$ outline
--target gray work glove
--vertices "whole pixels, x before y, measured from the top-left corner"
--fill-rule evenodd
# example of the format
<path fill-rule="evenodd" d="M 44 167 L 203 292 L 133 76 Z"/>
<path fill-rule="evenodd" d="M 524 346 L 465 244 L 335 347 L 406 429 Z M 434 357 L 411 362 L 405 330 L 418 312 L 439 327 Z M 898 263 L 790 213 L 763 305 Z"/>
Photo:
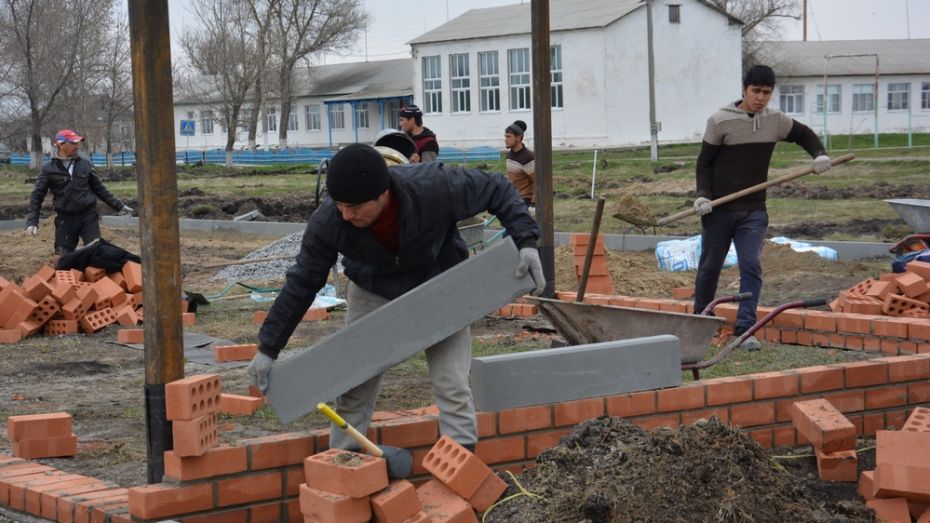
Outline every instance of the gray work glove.
<path fill-rule="evenodd" d="M 712 212 L 713 208 L 711 202 L 708 198 L 702 197 L 698 197 L 693 204 L 693 208 L 698 216 L 703 216 Z"/>
<path fill-rule="evenodd" d="M 126 205 L 124 205 L 120 211 L 118 213 L 119 216 L 125 216 L 127 215 L 132 216 L 134 212 L 134 210 L 130 207 Z"/>
<path fill-rule="evenodd" d="M 26 228 L 26 232 L 31 235 L 34 236 L 38 235 L 37 234 L 38 228 L 35 224 L 31 226 L 27 226 Z"/>
<path fill-rule="evenodd" d="M 266 393 L 269 387 L 269 376 L 275 361 L 274 359 L 259 351 L 256 353 L 248 367 L 248 373 L 251 384 L 258 388 L 263 394 Z"/>
<path fill-rule="evenodd" d="M 820 174 L 827 171 L 832 167 L 831 159 L 828 155 L 825 154 L 815 157 L 812 164 L 812 169 L 815 174 Z"/>
<path fill-rule="evenodd" d="M 535 296 L 541 295 L 545 288 L 546 283 L 538 250 L 531 247 L 526 247 L 519 250 L 519 256 L 520 260 L 516 269 L 515 276 L 521 278 L 526 274 L 528 269 L 535 283 L 535 289 L 530 293 Z"/>

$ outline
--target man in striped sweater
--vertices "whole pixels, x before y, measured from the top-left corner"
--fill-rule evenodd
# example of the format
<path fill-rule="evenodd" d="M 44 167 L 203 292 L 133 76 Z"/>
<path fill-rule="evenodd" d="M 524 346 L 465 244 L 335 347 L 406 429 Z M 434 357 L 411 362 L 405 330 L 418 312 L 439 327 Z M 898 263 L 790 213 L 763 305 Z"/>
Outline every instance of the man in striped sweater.
<path fill-rule="evenodd" d="M 725 257 L 732 241 L 736 247 L 740 276 L 740 292 L 751 292 L 753 298 L 740 302 L 734 334 L 740 336 L 756 322 L 756 309 L 763 284 L 761 263 L 762 247 L 768 224 L 765 191 L 759 191 L 717 207 L 710 205 L 712 200 L 766 181 L 770 160 L 777 141 L 786 141 L 798 144 L 813 158 L 813 171 L 819 174 L 831 168 L 831 161 L 817 135 L 808 127 L 778 111 L 767 107 L 775 84 L 775 74 L 769 66 L 759 65 L 750 68 L 744 76 L 741 100 L 723 107 L 709 118 L 696 166 L 697 197 L 693 205 L 702 222 L 702 250 L 696 277 L 694 307 L 699 314 L 714 298 Z M 742 348 L 757 351 L 762 345 L 752 336 L 743 341 Z"/>

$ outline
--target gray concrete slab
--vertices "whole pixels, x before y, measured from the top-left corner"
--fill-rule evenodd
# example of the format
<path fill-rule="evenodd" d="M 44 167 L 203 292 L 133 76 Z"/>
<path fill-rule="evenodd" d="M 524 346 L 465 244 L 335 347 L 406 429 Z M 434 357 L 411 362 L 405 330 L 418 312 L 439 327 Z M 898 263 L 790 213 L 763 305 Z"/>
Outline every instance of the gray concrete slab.
<path fill-rule="evenodd" d="M 272 370 L 267 397 L 281 421 L 287 423 L 315 409 L 318 402 L 330 401 L 345 392 L 447 337 L 533 288 L 532 278 L 528 274 L 521 278 L 513 276 L 520 256 L 511 238 L 507 238 L 349 325 L 311 347 L 277 363 Z"/>
<path fill-rule="evenodd" d="M 298 223 L 278 222 L 244 221 L 185 219 L 179 219 L 179 231 L 222 232 L 236 234 L 279 237 L 298 232 L 303 232 L 306 228 L 306 222 Z M 109 226 L 138 228 L 138 218 L 125 216 L 102 216 L 103 223 Z"/>
<path fill-rule="evenodd" d="M 493 411 L 561 402 L 676 386 L 681 384 L 681 356 L 679 338 L 669 335 L 647 337 L 475 358 L 472 362 L 471 381 L 476 407 L 480 411 Z"/>

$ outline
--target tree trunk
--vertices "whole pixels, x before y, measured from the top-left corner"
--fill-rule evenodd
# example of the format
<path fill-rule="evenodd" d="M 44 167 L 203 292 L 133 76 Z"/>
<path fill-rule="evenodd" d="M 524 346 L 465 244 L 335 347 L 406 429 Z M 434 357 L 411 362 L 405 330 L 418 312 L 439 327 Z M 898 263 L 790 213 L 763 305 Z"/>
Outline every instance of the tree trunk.
<path fill-rule="evenodd" d="M 42 138 L 37 130 L 34 130 L 32 134 L 32 149 L 30 157 L 30 169 L 39 169 L 42 164 L 42 156 L 43 152 L 42 147 Z"/>
<path fill-rule="evenodd" d="M 290 80 L 291 72 L 286 65 L 282 65 L 282 71 L 280 75 L 280 90 L 281 118 L 278 135 L 279 137 L 279 146 L 282 148 L 287 148 L 288 142 L 288 132 L 290 112 L 292 107 L 291 90 Z"/>
<path fill-rule="evenodd" d="M 231 113 L 227 121 L 227 140 L 225 150 L 225 167 L 229 169 L 233 168 L 233 152 L 238 130 L 238 123 L 241 106 L 239 105 L 233 105 Z"/>
<path fill-rule="evenodd" d="M 248 141 L 249 148 L 254 150 L 256 147 L 256 138 L 258 122 L 262 114 L 261 107 L 263 99 L 262 84 L 260 76 L 256 81 L 255 90 L 252 105 L 252 110 L 250 115 Z"/>
<path fill-rule="evenodd" d="M 108 121 L 106 127 L 105 139 L 106 141 L 106 166 L 108 170 L 113 170 L 112 143 L 112 129 L 113 125 L 112 121 Z"/>

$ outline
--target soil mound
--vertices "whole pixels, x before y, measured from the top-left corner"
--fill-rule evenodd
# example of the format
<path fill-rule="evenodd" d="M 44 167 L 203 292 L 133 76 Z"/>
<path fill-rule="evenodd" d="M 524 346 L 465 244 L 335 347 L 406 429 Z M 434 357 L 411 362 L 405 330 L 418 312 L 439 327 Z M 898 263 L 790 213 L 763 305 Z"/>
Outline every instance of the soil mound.
<path fill-rule="evenodd" d="M 745 434 L 713 418 L 674 430 L 660 429 L 648 432 L 619 418 L 603 417 L 578 425 L 554 447 L 537 456 L 536 466 L 516 477 L 521 486 L 538 497 L 522 495 L 502 503 L 486 514 L 486 522 L 565 522 L 618 523 L 650 521 L 677 522 L 686 521 L 780 523 L 788 521 L 852 521 L 845 516 L 824 508 L 808 497 L 802 485 Z M 508 476 L 509 488 L 504 497 L 521 492 Z"/>

